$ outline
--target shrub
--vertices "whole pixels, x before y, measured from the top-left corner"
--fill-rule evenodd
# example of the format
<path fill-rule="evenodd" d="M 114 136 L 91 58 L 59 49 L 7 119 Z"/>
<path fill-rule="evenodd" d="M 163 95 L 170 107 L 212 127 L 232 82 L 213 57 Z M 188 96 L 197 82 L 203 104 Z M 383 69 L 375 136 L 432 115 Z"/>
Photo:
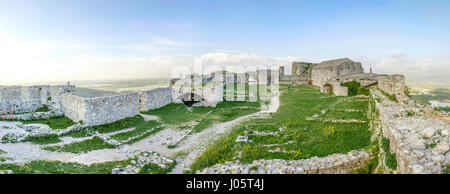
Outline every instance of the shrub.
<path fill-rule="evenodd" d="M 348 96 L 363 95 L 369 95 L 369 90 L 367 88 L 361 87 L 360 83 L 355 81 L 350 81 L 352 82 L 341 83 L 342 86 L 346 86 L 348 89 Z"/>

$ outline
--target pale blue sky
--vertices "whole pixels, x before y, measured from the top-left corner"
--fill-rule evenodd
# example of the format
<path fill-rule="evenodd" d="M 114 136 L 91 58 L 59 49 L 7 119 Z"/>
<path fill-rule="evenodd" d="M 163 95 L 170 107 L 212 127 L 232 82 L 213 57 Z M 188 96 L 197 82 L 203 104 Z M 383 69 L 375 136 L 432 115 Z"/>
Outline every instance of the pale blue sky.
<path fill-rule="evenodd" d="M 231 63 L 248 62 L 254 59 L 258 62 L 271 61 L 309 60 L 316 62 L 327 59 L 346 57 L 362 62 L 366 69 L 371 65 L 381 73 L 403 73 L 411 77 L 424 78 L 431 77 L 444 82 L 449 81 L 450 63 L 450 1 L 422 1 L 406 0 L 384 1 L 380 0 L 342 1 L 197 1 L 148 1 L 103 1 L 87 0 L 68 1 L 0 0 L 0 65 L 2 69 L 8 68 L 7 75 L 0 78 L 0 82 L 28 80 L 48 80 L 163 77 L 169 74 L 169 69 L 175 65 L 188 64 L 197 59 L 220 60 Z"/>

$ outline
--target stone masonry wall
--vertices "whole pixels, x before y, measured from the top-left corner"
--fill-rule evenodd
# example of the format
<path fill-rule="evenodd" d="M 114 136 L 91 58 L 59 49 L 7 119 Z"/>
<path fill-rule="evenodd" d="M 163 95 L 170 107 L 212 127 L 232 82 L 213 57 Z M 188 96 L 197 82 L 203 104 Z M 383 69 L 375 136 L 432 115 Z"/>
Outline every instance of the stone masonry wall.
<path fill-rule="evenodd" d="M 85 111 L 86 109 L 85 98 L 77 96 L 70 94 L 62 94 L 60 100 L 61 109 L 65 116 L 69 118 L 75 122 L 83 121 L 84 123 L 85 117 Z"/>
<path fill-rule="evenodd" d="M 95 125 L 100 125 L 114 122 L 115 121 L 134 116 L 138 114 L 140 105 L 139 100 L 139 93 L 128 93 L 124 94 L 111 96 L 91 98 L 85 98 L 77 96 L 70 94 L 65 94 L 61 95 L 61 108 L 65 116 L 71 119 L 76 122 L 83 121 L 84 124 L 92 126 Z"/>
<path fill-rule="evenodd" d="M 172 92 L 170 87 L 165 87 L 163 88 L 158 88 L 141 92 L 139 93 L 140 103 L 140 111 L 146 111 L 162 107 L 172 102 Z"/>
<path fill-rule="evenodd" d="M 50 109 L 54 110 L 58 110 L 60 106 L 52 106 L 55 104 L 59 104 L 58 100 L 62 93 L 69 93 L 74 90 L 75 86 L 71 85 L 49 86 L 51 85 L 38 85 L 34 86 L 0 86 L 0 110 L 10 110 L 13 108 L 16 113 L 20 113 L 31 112 L 35 111 L 46 104 Z"/>
<path fill-rule="evenodd" d="M 84 122 L 89 125 L 100 125 L 109 123 L 129 117 L 136 116 L 139 112 L 139 93 L 129 93 L 125 94 L 103 97 L 91 98 L 85 99 L 85 117 Z"/>
<path fill-rule="evenodd" d="M 196 172 L 203 174 L 341 174 L 352 173 L 365 167 L 369 161 L 373 159 L 373 155 L 369 154 L 364 151 L 358 151 L 354 150 L 346 154 L 333 154 L 322 158 L 314 157 L 309 159 L 297 160 L 291 160 L 289 161 L 277 159 L 271 160 L 256 160 L 251 164 L 242 164 L 230 162 L 227 162 L 223 164 L 217 164 L 213 166 Z"/>
<path fill-rule="evenodd" d="M 450 141 L 449 137 L 450 125 L 440 120 L 430 117 L 423 112 L 419 105 L 415 104 L 411 99 L 407 104 L 397 103 L 388 99 L 378 90 L 372 89 L 372 94 L 374 99 L 379 98 L 375 105 L 380 114 L 380 124 L 382 131 L 382 135 L 390 140 L 390 152 L 396 153 L 397 165 L 397 169 L 394 173 L 407 174 L 429 174 L 442 173 L 444 168 L 450 165 L 450 154 L 449 149 Z"/>
<path fill-rule="evenodd" d="M 387 93 L 395 96 L 398 102 L 404 102 L 408 99 L 405 93 L 406 84 L 404 75 L 395 74 L 397 75 L 380 76 L 378 79 L 378 88 Z"/>

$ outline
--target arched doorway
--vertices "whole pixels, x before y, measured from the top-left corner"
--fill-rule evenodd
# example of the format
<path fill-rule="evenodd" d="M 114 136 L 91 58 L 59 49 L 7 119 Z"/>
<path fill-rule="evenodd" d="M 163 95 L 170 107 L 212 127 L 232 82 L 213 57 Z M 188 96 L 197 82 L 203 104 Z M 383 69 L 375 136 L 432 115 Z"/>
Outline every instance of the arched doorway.
<path fill-rule="evenodd" d="M 182 95 L 182 99 L 183 103 L 187 106 L 191 106 L 196 103 L 202 101 L 202 97 L 200 95 L 193 93 L 186 93 Z"/>
<path fill-rule="evenodd" d="M 333 92 L 333 86 L 330 84 L 325 84 L 324 86 L 323 84 L 322 91 L 323 93 L 332 94 Z"/>

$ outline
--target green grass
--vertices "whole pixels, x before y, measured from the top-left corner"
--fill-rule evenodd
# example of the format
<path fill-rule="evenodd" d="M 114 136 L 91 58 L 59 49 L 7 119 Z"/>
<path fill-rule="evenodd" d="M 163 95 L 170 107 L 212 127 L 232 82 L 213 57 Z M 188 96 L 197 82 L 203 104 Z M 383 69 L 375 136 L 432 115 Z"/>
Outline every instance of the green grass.
<path fill-rule="evenodd" d="M 368 121 L 367 117 L 368 103 L 367 101 L 358 101 L 363 99 L 355 98 L 353 99 L 355 100 L 350 100 L 339 104 L 335 106 L 336 110 L 335 111 L 327 112 L 324 116 L 323 114 L 322 118 L 329 119 L 341 119 L 345 120 L 359 118 L 359 120 Z M 346 109 L 359 110 L 363 111 L 361 112 L 345 112 Z"/>
<path fill-rule="evenodd" d="M 48 107 L 45 105 L 35 111 L 36 112 L 49 112 L 50 111 Z"/>
<path fill-rule="evenodd" d="M 85 165 L 77 163 L 67 163 L 56 161 L 51 161 L 38 160 L 23 164 L 0 164 L 0 170 L 12 170 L 16 174 L 111 174 L 112 169 L 125 166 L 129 164 L 130 160 L 118 161 L 99 163 L 89 165 Z"/>
<path fill-rule="evenodd" d="M 342 86 L 346 86 L 348 89 L 348 96 L 365 95 L 369 95 L 369 90 L 367 88 L 361 87 L 360 83 L 356 81 L 350 81 L 352 82 L 341 83 Z"/>
<path fill-rule="evenodd" d="M 197 121 L 199 123 L 193 127 L 193 132 L 199 132 L 211 126 L 216 123 L 230 121 L 242 116 L 254 113 L 259 111 L 260 106 L 260 102 L 240 102 L 234 101 L 232 102 L 223 102 L 219 103 L 216 107 L 195 107 L 189 108 L 183 104 L 175 104 L 173 103 L 157 109 L 144 112 L 144 114 L 149 114 L 158 116 L 164 124 L 172 125 L 181 126 L 181 128 L 186 128 L 183 125 L 193 121 Z"/>
<path fill-rule="evenodd" d="M 58 117 L 56 118 L 51 118 L 43 120 L 36 120 L 24 121 L 20 121 L 24 124 L 34 124 L 38 123 L 41 124 L 45 124 L 49 126 L 50 128 L 55 129 L 65 129 L 70 126 L 77 124 L 70 119 L 66 117 Z"/>
<path fill-rule="evenodd" d="M 43 145 L 48 144 L 52 144 L 61 142 L 61 140 L 58 135 L 52 134 L 53 135 L 41 136 L 35 136 L 33 137 L 29 136 L 22 141 L 25 142 L 30 142 L 35 144 L 39 144 Z"/>
<path fill-rule="evenodd" d="M 388 138 L 383 137 L 381 141 L 382 143 L 382 147 L 385 153 L 385 164 L 390 168 L 394 170 L 398 169 L 397 168 L 397 162 L 396 155 L 395 153 L 391 153 L 390 148 L 390 142 Z"/>
<path fill-rule="evenodd" d="M 86 137 L 91 136 L 92 131 L 93 132 L 97 132 L 102 134 L 105 133 L 115 132 L 116 131 L 125 129 L 135 127 L 142 125 L 146 123 L 143 117 L 139 115 L 138 115 L 131 117 L 127 118 L 107 124 L 96 126 L 89 127 L 87 130 L 85 129 L 77 131 L 70 132 L 66 134 L 65 135 L 77 138 L 78 137 Z"/>
<path fill-rule="evenodd" d="M 36 123 L 48 125 L 50 128 L 55 129 L 64 129 L 77 123 L 74 122 L 66 117 L 58 117 L 56 118 L 50 118 L 43 120 L 42 120 L 20 121 L 24 124 L 36 124 Z M 24 142 L 30 142 L 36 144 L 42 144 L 40 145 L 51 144 L 61 142 L 61 139 L 59 139 L 59 136 L 52 134 L 50 135 L 42 136 L 28 137 L 21 141 Z M 2 137 L 2 142 L 8 142 L 7 140 L 7 136 Z M 9 142 L 12 143 L 17 143 L 15 142 Z"/>
<path fill-rule="evenodd" d="M 177 125 L 175 124 L 180 124 L 192 121 L 197 119 L 203 114 L 207 113 L 210 110 L 206 108 L 202 109 L 195 107 L 191 108 L 194 110 L 195 108 L 195 111 L 190 112 L 187 106 L 183 104 L 178 104 L 172 103 L 163 107 L 145 112 L 142 113 L 144 114 L 148 114 L 155 115 L 159 117 L 163 123 L 168 124 Z"/>
<path fill-rule="evenodd" d="M 107 143 L 102 139 L 98 137 L 94 137 L 91 139 L 72 143 L 60 146 L 48 146 L 43 148 L 44 150 L 53 151 L 63 152 L 80 153 L 88 152 L 93 150 L 108 149 L 112 149 L 117 147 Z"/>
<path fill-rule="evenodd" d="M 429 101 L 434 100 L 441 101 L 450 100 L 449 98 L 450 94 L 450 88 L 434 88 L 429 94 L 413 95 L 412 94 L 412 99 L 420 103 L 425 104 L 430 104 Z M 449 112 L 448 110 L 447 108 L 447 112 Z"/>
<path fill-rule="evenodd" d="M 450 112 L 450 107 L 439 107 L 439 109 L 445 112 Z"/>
<path fill-rule="evenodd" d="M 7 153 L 7 152 L 0 149 L 0 154 L 2 154 Z"/>
<path fill-rule="evenodd" d="M 263 159 L 284 159 L 288 160 L 309 158 L 314 156 L 321 157 L 336 153 L 346 153 L 352 150 L 363 148 L 370 145 L 370 141 L 371 133 L 368 129 L 368 123 L 335 123 L 323 122 L 316 120 L 310 121 L 306 119 L 326 108 L 341 98 L 352 98 L 350 97 L 336 97 L 321 93 L 317 87 L 307 86 L 294 86 L 288 91 L 287 86 L 281 86 L 280 106 L 277 113 L 271 113 L 271 118 L 266 119 L 262 118 L 255 118 L 235 126 L 230 134 L 223 137 L 207 148 L 205 152 L 192 164 L 191 168 L 192 172 L 217 163 L 221 163 L 234 160 L 237 156 L 237 152 L 242 152 L 240 160 L 244 163 L 250 163 L 254 160 Z M 250 143 L 236 143 L 235 140 L 238 135 L 243 135 L 245 131 L 255 131 L 278 132 L 277 136 L 259 136 L 249 135 Z M 338 108 L 354 109 L 358 108 L 367 111 L 368 105 L 368 101 L 360 102 L 346 103 L 336 106 Z M 360 112 L 346 114 L 345 119 L 367 120 L 367 114 Z M 262 146 L 268 144 L 279 144 L 279 148 L 286 151 L 286 153 L 279 152 L 269 153 L 270 148 Z M 334 136 L 324 132 L 324 128 L 330 127 L 331 125 L 335 131 Z M 336 116 L 343 113 L 341 111 L 337 112 L 331 111 L 324 116 Z M 284 128 L 282 132 L 278 128 Z"/>

